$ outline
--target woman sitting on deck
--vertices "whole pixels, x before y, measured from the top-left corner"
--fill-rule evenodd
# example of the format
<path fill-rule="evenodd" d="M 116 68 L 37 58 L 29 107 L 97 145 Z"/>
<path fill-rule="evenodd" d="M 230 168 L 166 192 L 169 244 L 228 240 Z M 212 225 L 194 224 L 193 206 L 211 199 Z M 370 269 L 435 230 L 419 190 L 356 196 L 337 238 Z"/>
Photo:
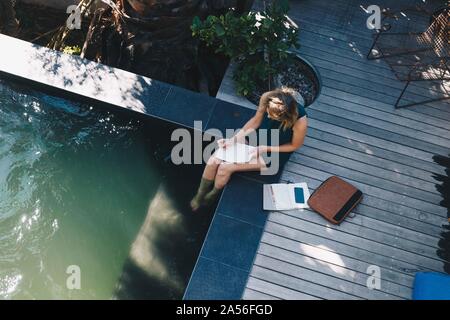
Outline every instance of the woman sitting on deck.
<path fill-rule="evenodd" d="M 202 206 L 208 206 L 213 204 L 220 192 L 228 182 L 232 174 L 239 171 L 257 171 L 266 170 L 268 162 L 264 159 L 264 155 L 268 153 L 279 152 L 279 165 L 278 170 L 282 169 L 289 158 L 290 154 L 302 146 L 307 130 L 307 119 L 304 106 L 298 103 L 295 98 L 297 93 L 293 89 L 284 88 L 267 92 L 262 95 L 256 113 L 235 136 L 229 139 L 221 139 L 218 142 L 220 148 L 226 148 L 237 142 L 245 142 L 245 137 L 255 131 L 258 135 L 259 129 L 266 129 L 268 133 L 267 145 L 259 145 L 252 157 L 257 161 L 252 161 L 248 163 L 231 163 L 225 162 L 216 157 L 215 154 L 210 157 L 204 170 L 199 188 L 196 195 L 191 201 L 191 206 L 192 210 L 196 211 Z M 272 130 L 279 130 L 279 141 L 271 143 L 270 139 Z"/>

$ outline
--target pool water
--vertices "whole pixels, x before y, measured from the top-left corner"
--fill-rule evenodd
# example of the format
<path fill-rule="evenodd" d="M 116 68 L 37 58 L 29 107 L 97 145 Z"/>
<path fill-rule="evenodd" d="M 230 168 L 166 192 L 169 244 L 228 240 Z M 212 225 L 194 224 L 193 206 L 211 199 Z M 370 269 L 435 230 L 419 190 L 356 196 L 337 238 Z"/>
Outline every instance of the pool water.
<path fill-rule="evenodd" d="M 111 109 L 88 106 L 53 97 L 0 81 L 0 299 L 102 299 L 119 298 L 181 299 L 211 219 L 211 212 L 190 213 L 188 205 L 202 168 L 175 167 L 163 161 L 169 150 L 170 125 L 141 118 L 129 112 L 115 112 Z M 79 266 L 79 289 L 67 286 L 69 266 Z M 179 181 L 180 171 L 184 178 Z"/>

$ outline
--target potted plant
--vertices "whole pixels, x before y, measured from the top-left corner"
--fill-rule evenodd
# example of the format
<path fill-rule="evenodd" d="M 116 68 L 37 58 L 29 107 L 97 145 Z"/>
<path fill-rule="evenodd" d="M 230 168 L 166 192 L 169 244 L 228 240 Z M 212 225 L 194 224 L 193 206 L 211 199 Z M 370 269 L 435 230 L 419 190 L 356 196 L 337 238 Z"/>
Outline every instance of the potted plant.
<path fill-rule="evenodd" d="M 318 79 L 312 66 L 293 52 L 300 47 L 298 40 L 298 27 L 286 16 L 289 9 L 288 0 L 274 0 L 264 6 L 264 10 L 260 12 L 251 12 L 241 15 L 232 10 L 223 15 L 217 16 L 208 16 L 203 22 L 196 16 L 191 26 L 193 37 L 205 42 L 207 46 L 214 47 L 216 52 L 224 54 L 235 62 L 236 66 L 233 76 L 238 94 L 247 97 L 250 101 L 257 103 L 260 95 L 264 92 L 284 85 L 294 88 L 302 95 L 306 104 L 310 104 L 315 98 L 319 89 Z"/>

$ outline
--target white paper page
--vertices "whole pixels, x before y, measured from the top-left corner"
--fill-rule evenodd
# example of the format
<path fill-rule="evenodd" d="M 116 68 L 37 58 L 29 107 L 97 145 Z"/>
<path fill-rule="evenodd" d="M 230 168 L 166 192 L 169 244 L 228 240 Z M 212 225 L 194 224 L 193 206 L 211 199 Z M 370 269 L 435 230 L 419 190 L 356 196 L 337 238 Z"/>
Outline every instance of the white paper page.
<path fill-rule="evenodd" d="M 271 186 L 275 201 L 275 206 L 276 210 L 289 210 L 294 208 L 291 195 L 290 194 L 289 189 L 287 184 L 272 184 Z"/>
<path fill-rule="evenodd" d="M 263 187 L 263 210 L 268 210 L 272 211 L 273 210 L 277 210 L 275 206 L 275 198 L 272 190 L 272 186 L 269 184 L 264 184 Z"/>
<path fill-rule="evenodd" d="M 216 153 L 216 157 L 224 161 L 231 163 L 246 163 L 250 162 L 252 158 L 251 154 L 255 147 L 246 144 L 236 143 L 230 146 L 225 149 L 219 148 Z"/>

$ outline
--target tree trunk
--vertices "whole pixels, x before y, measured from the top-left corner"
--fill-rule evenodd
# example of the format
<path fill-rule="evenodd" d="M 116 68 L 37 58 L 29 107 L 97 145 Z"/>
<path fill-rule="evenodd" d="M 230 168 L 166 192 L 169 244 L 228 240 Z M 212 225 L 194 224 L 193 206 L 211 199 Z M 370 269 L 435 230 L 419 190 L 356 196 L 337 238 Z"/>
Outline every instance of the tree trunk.
<path fill-rule="evenodd" d="M 12 36 L 17 36 L 19 31 L 19 23 L 16 17 L 14 6 L 14 0 L 0 0 L 0 32 Z"/>
<path fill-rule="evenodd" d="M 236 4 L 237 0 L 116 0 L 115 3 L 118 10 L 111 8 L 97 10 L 91 22 L 87 39 L 83 47 L 82 56 L 91 59 L 113 66 L 121 68 L 193 90 L 198 90 L 200 78 L 198 64 L 197 42 L 192 38 L 190 26 L 194 17 L 217 13 Z"/>

